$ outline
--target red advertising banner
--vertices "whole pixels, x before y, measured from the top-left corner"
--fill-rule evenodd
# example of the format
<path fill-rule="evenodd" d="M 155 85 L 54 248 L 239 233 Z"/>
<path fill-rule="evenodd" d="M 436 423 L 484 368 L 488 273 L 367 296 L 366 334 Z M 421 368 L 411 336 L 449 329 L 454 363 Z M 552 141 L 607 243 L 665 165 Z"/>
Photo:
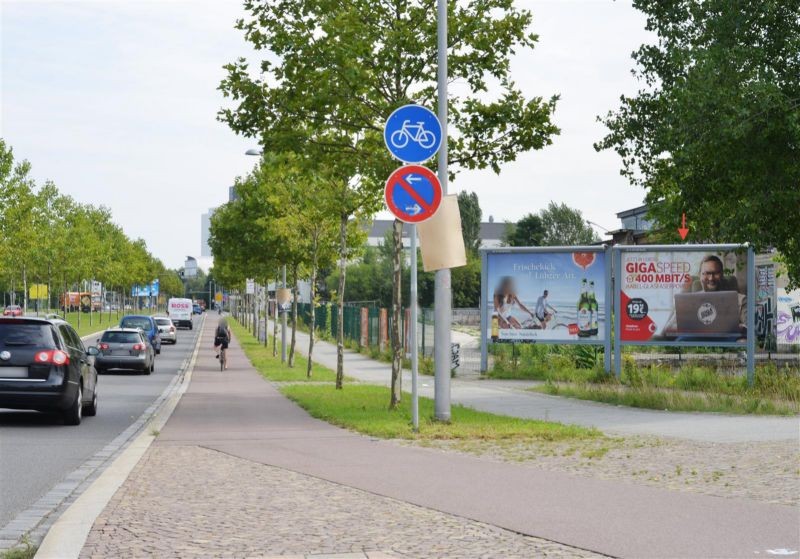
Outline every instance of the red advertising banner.
<path fill-rule="evenodd" d="M 620 338 L 624 341 L 646 341 L 653 340 L 746 342 L 747 253 L 731 251 L 660 251 L 645 252 L 621 252 L 620 303 Z"/>

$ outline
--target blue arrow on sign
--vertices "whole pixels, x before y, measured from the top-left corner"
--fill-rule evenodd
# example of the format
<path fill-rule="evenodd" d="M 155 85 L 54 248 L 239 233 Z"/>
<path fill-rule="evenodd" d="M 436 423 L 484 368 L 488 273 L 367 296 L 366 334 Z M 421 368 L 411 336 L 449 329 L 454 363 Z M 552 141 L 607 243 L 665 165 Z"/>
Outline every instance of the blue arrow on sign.
<path fill-rule="evenodd" d="M 442 139 L 442 131 L 440 123 L 436 115 L 427 108 L 417 105 L 406 105 L 395 110 L 387 119 L 384 130 L 384 140 L 387 147 L 394 157 L 406 163 L 420 163 L 429 159 L 438 152 Z"/>

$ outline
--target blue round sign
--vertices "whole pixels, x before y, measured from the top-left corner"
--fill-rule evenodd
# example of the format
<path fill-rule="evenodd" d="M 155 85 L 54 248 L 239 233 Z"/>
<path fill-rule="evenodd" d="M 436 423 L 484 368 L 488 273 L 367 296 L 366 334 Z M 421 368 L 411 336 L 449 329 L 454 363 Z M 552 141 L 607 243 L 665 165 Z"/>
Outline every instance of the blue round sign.
<path fill-rule="evenodd" d="M 387 119 L 384 130 L 384 140 L 387 147 L 394 157 L 403 162 L 410 163 L 420 163 L 429 159 L 438 152 L 442 139 L 442 131 L 440 123 L 435 113 L 424 107 L 417 105 L 406 105 L 395 110 Z"/>

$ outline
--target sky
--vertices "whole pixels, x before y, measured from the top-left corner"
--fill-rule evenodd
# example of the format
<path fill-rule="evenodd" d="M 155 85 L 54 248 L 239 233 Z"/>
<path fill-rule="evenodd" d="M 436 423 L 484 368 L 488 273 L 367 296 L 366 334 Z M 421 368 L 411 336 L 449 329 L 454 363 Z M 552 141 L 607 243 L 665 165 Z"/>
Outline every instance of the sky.
<path fill-rule="evenodd" d="M 242 55 L 252 60 L 253 53 L 233 23 L 243 14 L 240 0 L 0 0 L 0 135 L 14 150 L 16 159 L 28 159 L 36 182 L 53 181 L 61 192 L 81 202 L 106 205 L 129 238 L 144 238 L 150 251 L 172 269 L 183 265 L 186 255 L 200 256 L 200 215 L 225 201 L 236 176 L 247 174 L 255 162 L 245 151 L 256 146 L 253 141 L 236 135 L 215 118 L 225 101 L 217 88 L 225 73 L 222 66 Z M 536 49 L 518 53 L 512 60 L 512 77 L 527 97 L 561 95 L 553 120 L 562 131 L 546 149 L 524 154 L 502 168 L 499 176 L 490 171 L 463 172 L 450 184 L 447 192 L 476 191 L 486 220 L 514 221 L 555 201 L 581 210 L 586 218 L 609 230 L 620 227 L 615 213 L 641 205 L 645 193 L 619 176 L 620 160 L 612 151 L 597 153 L 591 145 L 602 138 L 606 130 L 596 117 L 618 107 L 620 94 L 633 94 L 639 86 L 631 75 L 631 52 L 650 39 L 643 16 L 625 0 L 518 0 L 516 6 L 533 11 L 532 31 L 540 36 Z"/>

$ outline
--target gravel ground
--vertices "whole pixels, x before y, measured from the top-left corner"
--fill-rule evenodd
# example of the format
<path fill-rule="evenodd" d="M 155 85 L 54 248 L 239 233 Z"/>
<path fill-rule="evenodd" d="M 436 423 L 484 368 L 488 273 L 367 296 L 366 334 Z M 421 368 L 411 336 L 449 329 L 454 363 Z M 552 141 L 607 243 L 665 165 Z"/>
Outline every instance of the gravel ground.
<path fill-rule="evenodd" d="M 496 460 L 516 462 L 548 470 L 568 472 L 580 475 L 640 483 L 672 490 L 692 492 L 731 498 L 746 498 L 775 504 L 800 505 L 800 441 L 729 443 L 708 443 L 678 439 L 650 437 L 627 437 L 565 443 L 532 443 L 516 441 L 440 441 L 417 443 L 396 441 L 400 444 L 419 444 L 448 451 L 465 452 Z"/>
<path fill-rule="evenodd" d="M 153 445 L 94 524 L 80 557 L 84 558 L 181 557 L 268 557 L 365 552 L 381 552 L 389 557 L 419 559 L 445 557 L 472 558 L 519 558 L 544 557 L 565 558 L 602 557 L 592 553 L 416 506 L 298 473 L 252 462 L 196 446 L 163 446 Z"/>

